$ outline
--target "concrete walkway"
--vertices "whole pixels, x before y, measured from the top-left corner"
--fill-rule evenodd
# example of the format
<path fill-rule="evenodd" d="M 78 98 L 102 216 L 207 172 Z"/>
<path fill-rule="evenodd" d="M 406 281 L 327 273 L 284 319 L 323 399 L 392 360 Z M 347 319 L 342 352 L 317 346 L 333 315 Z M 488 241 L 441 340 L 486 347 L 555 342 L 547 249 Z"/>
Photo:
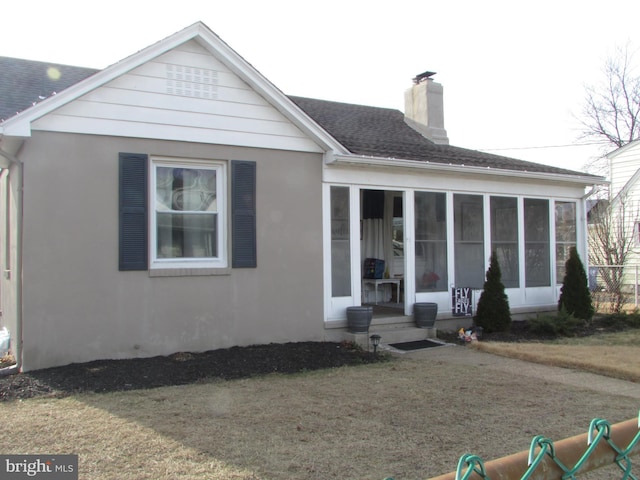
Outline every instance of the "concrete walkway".
<path fill-rule="evenodd" d="M 482 352 L 475 349 L 456 345 L 448 345 L 441 347 L 437 347 L 403 353 L 402 356 L 429 361 L 435 361 L 461 365 L 480 367 L 510 374 L 537 378 L 556 383 L 608 393 L 640 399 L 640 384 L 599 375 L 565 368 L 542 365 Z"/>

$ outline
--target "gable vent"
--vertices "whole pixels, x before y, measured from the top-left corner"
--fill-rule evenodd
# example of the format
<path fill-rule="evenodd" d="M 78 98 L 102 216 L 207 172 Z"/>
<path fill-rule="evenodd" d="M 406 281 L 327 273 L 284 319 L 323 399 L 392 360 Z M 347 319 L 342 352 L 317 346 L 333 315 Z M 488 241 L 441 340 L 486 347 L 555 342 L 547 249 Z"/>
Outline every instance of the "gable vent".
<path fill-rule="evenodd" d="M 180 65 L 166 64 L 166 93 L 173 95 L 214 100 L 218 98 L 218 72 L 214 70 L 190 67 Z"/>

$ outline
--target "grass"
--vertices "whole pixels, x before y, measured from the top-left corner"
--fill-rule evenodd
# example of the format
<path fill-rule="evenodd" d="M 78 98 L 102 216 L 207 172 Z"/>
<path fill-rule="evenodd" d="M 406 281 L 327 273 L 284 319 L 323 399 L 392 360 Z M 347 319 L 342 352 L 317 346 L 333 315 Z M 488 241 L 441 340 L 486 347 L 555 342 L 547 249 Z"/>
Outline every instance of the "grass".
<path fill-rule="evenodd" d="M 446 347 L 395 358 L 389 362 L 288 375 L 275 374 L 256 378 L 106 394 L 83 394 L 61 399 L 36 399 L 0 404 L 3 433 L 3 454 L 78 453 L 80 478 L 103 479 L 240 479 L 244 480 L 349 478 L 368 479 L 396 478 L 428 478 L 455 470 L 459 456 L 468 451 L 489 460 L 527 449 L 534 435 L 541 434 L 557 440 L 586 432 L 591 418 L 600 417 L 616 423 L 636 416 L 638 398 L 554 383 L 546 378 L 528 377 L 517 371 L 507 373 L 481 361 L 477 364 L 452 361 L 476 353 L 465 347 Z M 554 365 L 580 358 L 589 370 L 587 357 L 601 360 L 625 348 L 624 364 L 630 365 L 637 356 L 640 330 L 618 334 L 540 344 L 516 344 L 519 353 L 529 351 L 534 362 L 557 354 Z M 505 343 L 492 353 L 510 354 Z M 478 348 L 490 347 L 489 343 L 478 342 Z"/>
<path fill-rule="evenodd" d="M 634 382 L 640 382 L 640 329 L 629 329 L 621 332 L 599 334 L 586 337 L 565 337 L 552 341 L 523 343 L 479 342 L 474 346 L 482 351 L 499 355 L 547 365 L 578 369 Z"/>

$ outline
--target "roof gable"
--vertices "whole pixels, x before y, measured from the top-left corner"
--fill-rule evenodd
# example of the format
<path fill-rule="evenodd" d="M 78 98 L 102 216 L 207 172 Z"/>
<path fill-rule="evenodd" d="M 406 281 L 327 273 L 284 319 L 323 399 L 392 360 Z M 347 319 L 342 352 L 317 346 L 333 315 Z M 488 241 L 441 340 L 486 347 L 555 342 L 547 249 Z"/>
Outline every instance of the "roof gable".
<path fill-rule="evenodd" d="M 12 117 L 0 124 L 0 134 L 29 137 L 32 128 L 83 133 L 96 133 L 169 139 L 308 151 L 346 151 L 284 95 L 202 23 L 199 22 L 79 82 Z M 186 93 L 187 86 L 202 88 L 203 82 L 190 81 L 194 69 L 219 77 L 209 81 L 211 89 L 224 89 L 224 95 L 203 98 L 202 91 Z M 156 99 L 149 99 L 148 95 L 156 95 Z"/>

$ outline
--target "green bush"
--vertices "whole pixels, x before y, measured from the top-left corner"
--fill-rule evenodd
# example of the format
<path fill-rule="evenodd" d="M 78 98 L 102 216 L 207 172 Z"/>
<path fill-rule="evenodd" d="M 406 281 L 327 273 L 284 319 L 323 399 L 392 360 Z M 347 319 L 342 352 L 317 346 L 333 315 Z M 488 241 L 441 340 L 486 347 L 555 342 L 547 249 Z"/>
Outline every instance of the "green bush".
<path fill-rule="evenodd" d="M 504 285 L 501 280 L 501 272 L 498 260 L 494 251 L 490 259 L 490 265 L 487 271 L 486 278 L 481 295 L 479 299 L 476 314 L 474 318 L 475 325 L 481 327 L 486 333 L 507 331 L 511 325 L 511 317 L 509 304 Z"/>
<path fill-rule="evenodd" d="M 594 314 L 594 309 L 588 285 L 586 272 L 575 247 L 570 248 L 570 254 L 565 266 L 566 269 L 557 310 L 561 311 L 564 308 L 569 313 L 578 318 L 590 321 Z"/>
<path fill-rule="evenodd" d="M 529 329 L 531 333 L 538 335 L 544 336 L 555 337 L 558 335 L 556 326 L 555 321 L 555 316 L 547 315 L 543 315 L 529 320 Z"/>
<path fill-rule="evenodd" d="M 624 330 L 628 328 L 640 328 L 640 314 L 637 310 L 631 313 L 625 313 L 623 312 L 610 314 L 599 317 L 599 322 L 604 326 L 618 330 Z"/>
<path fill-rule="evenodd" d="M 584 325 L 585 321 L 576 317 L 562 308 L 557 315 L 553 314 L 547 314 L 539 315 L 535 318 L 529 320 L 529 330 L 535 334 L 553 337 L 564 336 L 573 336 L 578 328 Z"/>

